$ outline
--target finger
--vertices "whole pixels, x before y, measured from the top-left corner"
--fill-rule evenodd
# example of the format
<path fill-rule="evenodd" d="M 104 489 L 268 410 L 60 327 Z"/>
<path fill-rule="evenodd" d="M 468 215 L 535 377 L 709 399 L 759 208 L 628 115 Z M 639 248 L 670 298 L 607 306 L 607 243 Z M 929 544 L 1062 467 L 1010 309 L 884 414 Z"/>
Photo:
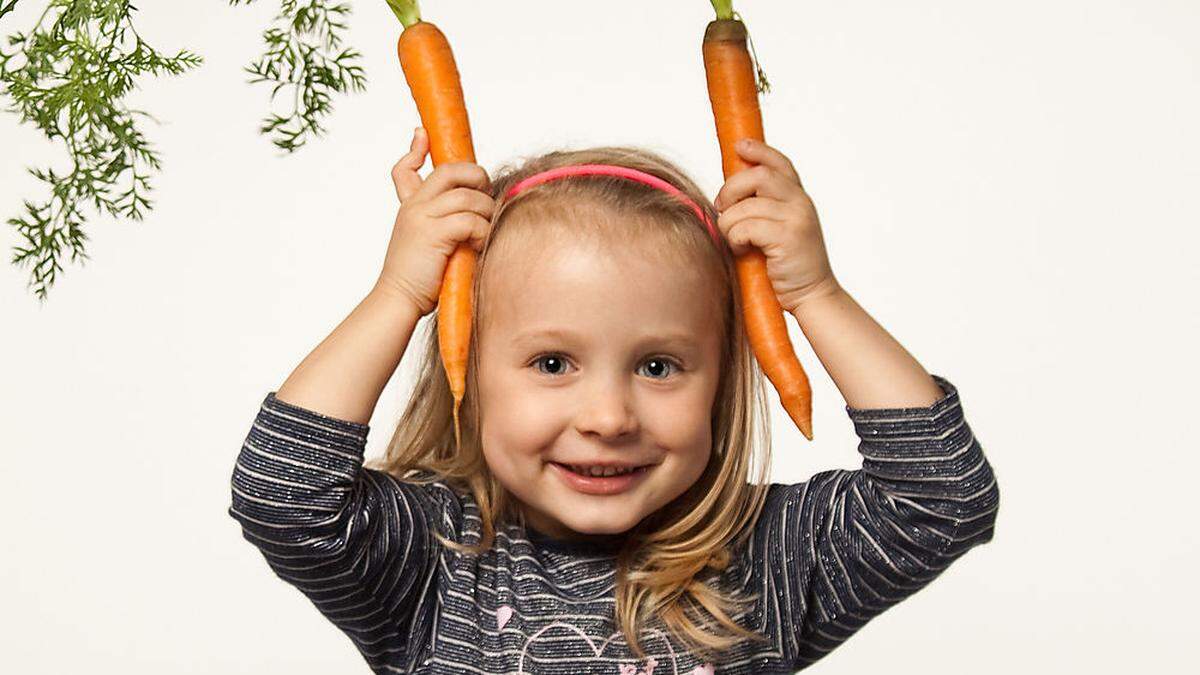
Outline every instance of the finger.
<path fill-rule="evenodd" d="M 794 180 L 798 183 L 802 183 L 799 175 L 790 159 L 779 150 L 760 140 L 747 138 L 744 143 L 735 144 L 735 149 L 741 157 L 753 163 L 767 166 Z"/>
<path fill-rule="evenodd" d="M 422 180 L 418 172 L 425 162 L 425 158 L 429 148 L 427 136 L 422 128 L 418 127 L 414 132 L 414 136 L 410 146 L 410 151 L 398 160 L 391 172 L 397 195 L 402 203 L 409 201 L 415 192 L 420 188 Z"/>
<path fill-rule="evenodd" d="M 472 188 L 461 187 L 452 189 L 437 196 L 428 204 L 428 215 L 438 217 L 449 215 L 456 212 L 473 212 L 485 218 L 491 218 L 495 207 L 495 203 L 492 197 L 488 194 Z"/>
<path fill-rule="evenodd" d="M 471 212 L 461 212 L 447 217 L 448 226 L 456 242 L 469 245 L 477 252 L 481 251 L 491 229 L 491 221 Z"/>
<path fill-rule="evenodd" d="M 483 167 L 471 162 L 455 162 L 441 165 L 435 168 L 420 188 L 420 198 L 430 199 L 444 192 L 457 187 L 466 187 L 490 193 L 491 189 L 490 179 Z"/>
<path fill-rule="evenodd" d="M 786 201 L 802 191 L 801 185 L 766 165 L 756 165 L 742 170 L 729 177 L 714 200 L 714 205 L 720 212 L 744 199 L 751 196 L 766 197 Z"/>
<path fill-rule="evenodd" d="M 778 222 L 759 218 L 750 218 L 739 221 L 732 226 L 726 236 L 732 255 L 738 256 L 754 248 L 763 249 L 772 241 L 770 235 L 774 228 L 780 227 Z"/>
<path fill-rule="evenodd" d="M 755 218 L 782 222 L 786 220 L 787 212 L 782 202 L 773 199 L 758 197 L 749 197 L 738 202 L 720 213 L 717 220 L 717 226 L 722 232 L 726 232 L 736 223 L 749 218 Z"/>

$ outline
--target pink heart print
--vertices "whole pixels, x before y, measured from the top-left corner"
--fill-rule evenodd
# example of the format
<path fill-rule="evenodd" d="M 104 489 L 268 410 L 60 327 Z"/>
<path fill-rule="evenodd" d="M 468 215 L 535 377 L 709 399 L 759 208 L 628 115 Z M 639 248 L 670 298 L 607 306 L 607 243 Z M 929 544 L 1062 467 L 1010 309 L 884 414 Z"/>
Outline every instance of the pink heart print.
<path fill-rule="evenodd" d="M 497 629 L 501 631 L 513 615 L 513 610 L 510 606 L 502 605 L 496 610 Z"/>
<path fill-rule="evenodd" d="M 621 632 L 614 632 L 598 644 L 579 627 L 563 621 L 555 621 L 537 630 L 533 635 L 528 637 L 521 651 L 517 671 L 521 675 L 526 675 L 525 662 L 530 647 L 537 642 L 542 635 L 555 628 L 564 629 L 578 636 L 581 641 L 590 648 L 596 659 L 600 659 L 603 653 L 613 641 L 621 637 Z M 664 633 L 657 629 L 650 629 L 645 632 L 661 641 L 670 657 L 670 661 L 662 661 L 668 668 L 660 675 L 714 675 L 715 671 L 712 663 L 706 663 L 693 669 L 685 674 L 678 669 L 675 651 Z M 646 659 L 644 668 L 640 669 L 636 664 L 624 663 L 617 664 L 616 675 L 653 675 L 660 662 L 652 657 Z M 503 626 L 513 614 L 509 606 L 501 606 L 496 612 L 498 625 Z"/>
<path fill-rule="evenodd" d="M 619 667 L 620 675 L 652 675 L 657 665 L 657 660 L 653 658 L 647 659 L 645 670 L 639 671 L 635 665 L 631 664 L 620 664 Z"/>

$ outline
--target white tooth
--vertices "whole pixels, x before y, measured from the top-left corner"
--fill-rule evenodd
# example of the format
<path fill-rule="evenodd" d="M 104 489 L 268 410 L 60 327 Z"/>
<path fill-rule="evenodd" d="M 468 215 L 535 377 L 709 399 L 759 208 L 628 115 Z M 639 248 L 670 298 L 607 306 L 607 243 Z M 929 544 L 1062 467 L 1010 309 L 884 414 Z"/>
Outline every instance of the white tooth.
<path fill-rule="evenodd" d="M 606 471 L 605 475 L 608 476 L 616 475 L 623 472 L 619 469 L 615 467 L 609 467 Z"/>
<path fill-rule="evenodd" d="M 605 474 L 603 468 L 596 466 L 590 467 L 590 475 L 597 477 L 601 477 Z"/>

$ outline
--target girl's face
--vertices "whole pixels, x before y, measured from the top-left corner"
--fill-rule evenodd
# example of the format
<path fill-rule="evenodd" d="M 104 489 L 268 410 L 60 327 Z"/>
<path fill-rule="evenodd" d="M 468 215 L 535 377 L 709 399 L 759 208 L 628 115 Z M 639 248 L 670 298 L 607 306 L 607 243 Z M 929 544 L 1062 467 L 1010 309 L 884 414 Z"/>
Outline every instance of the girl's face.
<path fill-rule="evenodd" d="M 710 418 L 719 378 L 721 323 L 715 291 L 696 270 L 634 254 L 606 254 L 571 243 L 554 242 L 523 263 L 506 252 L 503 264 L 487 267 L 487 299 L 478 343 L 482 449 L 491 472 L 520 503 L 528 525 L 554 538 L 571 539 L 582 535 L 623 533 L 684 492 L 703 472 L 711 452 Z M 645 466 L 631 476 L 602 479 L 582 477 L 565 465 Z"/>

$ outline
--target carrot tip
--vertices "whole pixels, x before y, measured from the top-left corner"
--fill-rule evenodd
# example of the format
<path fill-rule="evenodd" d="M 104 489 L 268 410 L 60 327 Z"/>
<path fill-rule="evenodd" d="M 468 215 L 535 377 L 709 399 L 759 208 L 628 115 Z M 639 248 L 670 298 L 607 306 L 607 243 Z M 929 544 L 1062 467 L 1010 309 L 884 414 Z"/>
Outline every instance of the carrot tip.
<path fill-rule="evenodd" d="M 462 400 L 456 397 L 454 401 L 453 410 L 453 419 L 456 447 L 456 453 L 461 452 L 460 420 L 459 411 Z"/>

